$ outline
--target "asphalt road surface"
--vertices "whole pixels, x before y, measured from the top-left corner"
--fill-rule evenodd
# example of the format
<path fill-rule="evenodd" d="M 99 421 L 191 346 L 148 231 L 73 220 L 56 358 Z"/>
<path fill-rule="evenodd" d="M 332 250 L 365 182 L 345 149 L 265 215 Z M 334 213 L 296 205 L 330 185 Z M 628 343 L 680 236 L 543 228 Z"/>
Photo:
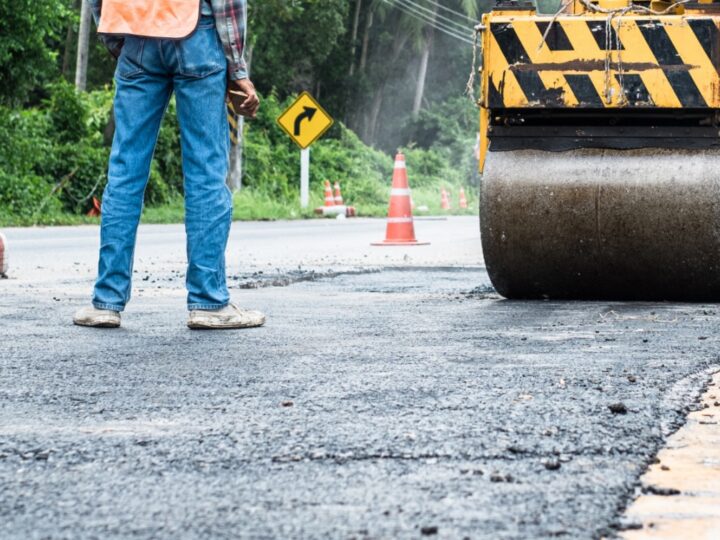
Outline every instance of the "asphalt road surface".
<path fill-rule="evenodd" d="M 268 313 L 267 327 L 239 332 L 192 332 L 186 329 L 182 272 L 184 253 L 182 227 L 145 227 L 141 230 L 134 299 L 119 330 L 91 330 L 71 326 L 72 311 L 88 301 L 97 249 L 97 228 L 8 230 L 11 278 L 0 282 L 0 539 L 62 538 L 584 538 L 611 537 L 626 525 L 619 516 L 637 493 L 639 476 L 700 393 L 711 369 L 718 370 L 717 305 L 654 303 L 510 302 L 494 294 L 482 264 L 476 218 L 417 222 L 418 236 L 433 241 L 428 248 L 370 248 L 369 243 L 383 237 L 383 222 L 374 220 L 236 224 L 228 256 L 234 299 Z"/>

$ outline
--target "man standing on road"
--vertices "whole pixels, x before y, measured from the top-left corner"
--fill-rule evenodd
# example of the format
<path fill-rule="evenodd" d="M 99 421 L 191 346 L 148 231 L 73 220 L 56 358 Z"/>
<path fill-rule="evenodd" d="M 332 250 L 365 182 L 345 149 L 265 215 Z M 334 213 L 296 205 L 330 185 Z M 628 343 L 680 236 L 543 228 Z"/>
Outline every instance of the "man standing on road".
<path fill-rule="evenodd" d="M 116 127 L 109 164 L 108 183 L 103 196 L 99 269 L 91 306 L 80 309 L 73 318 L 76 325 L 98 327 L 120 327 L 120 315 L 130 298 L 134 248 L 144 195 L 160 125 L 171 95 L 175 93 L 180 130 L 184 180 L 188 267 L 186 280 L 190 328 L 244 328 L 264 325 L 264 314 L 243 310 L 231 303 L 226 283 L 225 254 L 232 216 L 232 197 L 225 183 L 228 170 L 229 131 L 226 115 L 226 91 L 235 90 L 247 95 L 237 113 L 254 117 L 260 104 L 253 85 L 249 80 L 244 55 L 246 0 L 90 0 L 100 37 L 118 61 L 115 76 L 116 92 L 114 104 Z"/>

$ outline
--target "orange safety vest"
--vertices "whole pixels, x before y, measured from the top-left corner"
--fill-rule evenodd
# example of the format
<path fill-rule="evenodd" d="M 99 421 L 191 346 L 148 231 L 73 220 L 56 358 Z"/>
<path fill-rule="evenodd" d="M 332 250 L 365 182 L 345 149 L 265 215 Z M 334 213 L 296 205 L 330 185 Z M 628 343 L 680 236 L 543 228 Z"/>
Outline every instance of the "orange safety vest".
<path fill-rule="evenodd" d="M 170 39 L 184 39 L 194 32 L 198 24 L 201 8 L 201 0 L 103 0 L 98 33 L 109 35 L 118 35 Z"/>

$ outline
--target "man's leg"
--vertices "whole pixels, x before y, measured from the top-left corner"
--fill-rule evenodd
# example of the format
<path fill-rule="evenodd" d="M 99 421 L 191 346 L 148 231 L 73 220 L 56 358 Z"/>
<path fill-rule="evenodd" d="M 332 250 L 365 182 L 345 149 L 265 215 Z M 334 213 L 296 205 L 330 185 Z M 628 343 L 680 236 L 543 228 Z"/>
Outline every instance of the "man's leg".
<path fill-rule="evenodd" d="M 226 88 L 226 70 L 222 69 L 206 76 L 176 76 L 175 87 L 178 114 L 180 125 L 184 176 L 188 267 L 186 283 L 188 291 L 188 309 L 193 310 L 218 310 L 228 305 L 230 298 L 226 283 L 225 254 L 232 217 L 232 197 L 226 185 L 229 139 L 225 100 Z"/>
<path fill-rule="evenodd" d="M 142 65 L 153 65 L 153 57 L 157 52 L 157 43 L 151 40 L 142 41 L 135 38 L 127 38 L 135 40 L 129 48 L 127 41 L 123 51 L 134 58 L 120 58 L 116 75 L 116 93 L 114 107 L 116 127 L 108 173 L 108 184 L 103 195 L 100 255 L 98 276 L 93 297 L 93 305 L 99 309 L 122 311 L 130 298 L 133 258 L 137 229 L 142 209 L 145 188 L 149 177 L 151 163 L 162 118 L 172 92 L 172 79 L 163 74 L 151 74 Z"/>

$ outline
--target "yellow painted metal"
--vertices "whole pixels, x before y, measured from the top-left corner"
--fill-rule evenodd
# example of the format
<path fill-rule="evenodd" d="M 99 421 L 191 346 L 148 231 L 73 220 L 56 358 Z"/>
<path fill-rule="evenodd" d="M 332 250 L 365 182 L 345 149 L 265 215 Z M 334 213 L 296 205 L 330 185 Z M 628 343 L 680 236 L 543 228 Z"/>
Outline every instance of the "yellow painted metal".
<path fill-rule="evenodd" d="M 595 118 L 600 138 L 605 132 L 618 139 L 625 137 L 625 123 L 611 130 L 612 118 L 641 119 L 643 124 L 632 126 L 628 146 L 642 135 L 646 119 L 661 119 L 680 139 L 685 132 L 671 120 L 690 118 L 683 107 L 705 120 L 720 112 L 720 13 L 697 6 L 659 16 L 638 9 L 613 11 L 628 1 L 602 0 L 598 7 L 606 12 L 593 11 L 575 0 L 571 12 L 556 17 L 523 10 L 492 12 L 484 17 L 483 72 L 480 117 L 480 169 L 483 174 L 480 216 L 485 261 L 496 291 L 509 298 L 588 298 L 705 300 L 720 297 L 719 273 L 696 274 L 696 269 L 718 268 L 720 248 L 715 220 L 720 199 L 720 175 L 714 173 L 720 160 L 720 149 L 670 148 L 677 139 L 658 140 L 658 148 L 607 149 L 601 140 L 596 148 L 565 149 L 576 135 L 578 145 L 593 145 Z M 629 115 L 618 114 L 619 108 L 648 112 Z M 673 4 L 653 2 L 653 6 L 664 11 Z"/>
<path fill-rule="evenodd" d="M 480 137 L 479 144 L 478 169 L 481 174 L 483 172 L 489 146 L 489 118 L 490 110 L 484 107 L 480 107 L 480 129 L 479 133 Z"/>
<path fill-rule="evenodd" d="M 601 8 L 610 10 L 619 9 L 627 8 L 630 4 L 630 0 L 599 0 L 597 5 Z"/>
<path fill-rule="evenodd" d="M 561 15 L 557 17 L 538 15 L 531 11 L 496 11 L 486 15 L 482 20 L 486 26 L 483 53 L 483 106 L 492 109 L 498 106 L 498 98 L 503 108 L 572 108 L 589 106 L 579 100 L 570 83 L 581 77 L 586 88 L 601 99 L 595 106 L 610 108 L 636 107 L 657 108 L 682 108 L 686 97 L 677 84 L 677 78 L 687 74 L 696 88 L 688 88 L 704 99 L 703 108 L 720 108 L 720 75 L 697 33 L 691 26 L 699 21 L 718 27 L 720 15 L 701 14 L 656 16 L 632 12 L 609 19 L 607 14 L 588 12 L 582 15 Z M 659 44 L 648 42 L 645 37 L 650 27 L 664 29 L 663 48 L 673 63 L 661 64 L 656 55 Z M 632 78 L 639 79 L 647 93 L 646 102 L 628 103 L 626 81 Z M 561 48 L 543 40 L 543 32 L 549 24 L 556 25 L 568 42 Z M 555 96 L 554 102 L 534 97 L 528 89 L 529 81 L 543 92 Z M 509 59 L 504 55 L 510 46 L 523 51 L 522 57 Z M 603 42 L 608 21 L 613 30 L 608 42 Z M 598 29 L 602 30 L 602 36 L 598 37 Z"/>
<path fill-rule="evenodd" d="M 673 2 L 665 0 L 654 0 L 650 2 L 650 9 L 656 12 L 664 12 L 673 5 L 675 7 L 671 10 L 671 14 L 680 14 L 684 13 L 684 4 L 678 4 L 677 2 Z"/>
<path fill-rule="evenodd" d="M 230 137 L 232 145 L 237 145 L 238 141 L 238 118 L 231 104 L 228 104 L 227 109 L 227 118 L 229 126 Z"/>
<path fill-rule="evenodd" d="M 520 12 L 516 10 L 510 9 L 506 10 L 500 9 L 491 11 L 488 15 L 497 16 L 506 16 L 515 17 L 520 14 L 523 16 L 534 16 L 536 12 L 534 9 L 527 9 Z"/>
<path fill-rule="evenodd" d="M 568 13 L 578 15 L 585 13 L 587 9 L 583 3 L 579 0 L 573 0 L 572 4 L 569 5 L 566 11 Z"/>

